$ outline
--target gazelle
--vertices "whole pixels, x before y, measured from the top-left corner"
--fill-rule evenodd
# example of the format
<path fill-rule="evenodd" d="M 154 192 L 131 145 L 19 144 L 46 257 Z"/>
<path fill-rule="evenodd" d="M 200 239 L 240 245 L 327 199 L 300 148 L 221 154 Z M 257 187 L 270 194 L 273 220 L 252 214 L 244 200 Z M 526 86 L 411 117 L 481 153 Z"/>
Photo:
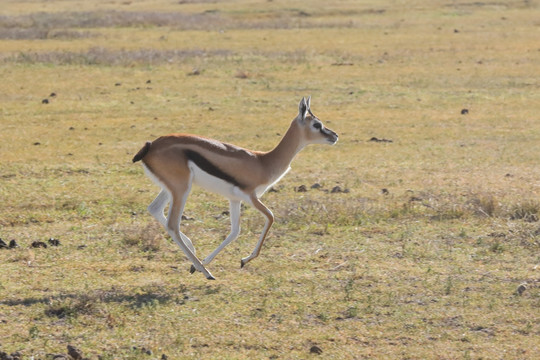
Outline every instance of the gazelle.
<path fill-rule="evenodd" d="M 205 266 L 209 264 L 221 250 L 238 237 L 240 230 L 240 213 L 242 200 L 251 205 L 261 213 L 266 219 L 262 233 L 252 253 L 241 260 L 241 268 L 259 255 L 261 248 L 274 219 L 273 214 L 259 199 L 269 188 L 280 180 L 290 169 L 290 164 L 297 153 L 309 144 L 335 144 L 339 136 L 333 131 L 325 127 L 321 122 L 310 110 L 310 97 L 301 99 L 299 106 L 299 113 L 292 122 L 287 132 L 276 147 L 268 152 L 254 151 L 200 136 L 184 134 L 173 134 L 160 137 L 152 142 L 147 142 L 135 156 L 133 162 L 142 161 L 146 174 L 163 189 L 148 208 L 149 212 L 165 227 L 172 239 L 176 242 L 192 263 L 191 272 L 200 271 L 209 279 L 215 279 Z M 190 239 L 180 231 L 181 216 L 192 184 L 196 184 L 207 190 L 220 194 L 229 199 L 230 207 L 231 232 L 221 244 L 201 262 L 195 254 L 195 249 Z M 164 209 L 170 201 L 168 216 L 164 217 Z"/>

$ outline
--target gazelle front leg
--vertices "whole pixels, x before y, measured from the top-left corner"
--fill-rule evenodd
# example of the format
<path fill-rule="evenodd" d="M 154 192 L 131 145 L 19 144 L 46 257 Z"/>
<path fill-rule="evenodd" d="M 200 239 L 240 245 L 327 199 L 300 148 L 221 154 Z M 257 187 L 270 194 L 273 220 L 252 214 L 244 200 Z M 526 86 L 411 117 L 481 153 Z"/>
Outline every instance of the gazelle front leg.
<path fill-rule="evenodd" d="M 230 243 L 235 240 L 238 236 L 240 232 L 240 223 L 241 203 L 240 201 L 230 200 L 230 211 L 231 231 L 224 241 L 208 256 L 202 261 L 202 265 L 208 265 L 215 257 L 220 252 Z M 192 274 L 195 270 L 195 267 L 192 264 L 190 271 Z"/>
<path fill-rule="evenodd" d="M 257 243 L 253 252 L 248 257 L 241 259 L 241 266 L 242 268 L 250 261 L 257 257 L 259 254 L 268 232 L 273 223 L 274 219 L 272 212 L 257 198 L 255 194 L 250 196 L 251 204 L 260 212 L 266 217 L 266 222 L 260 237 Z"/>

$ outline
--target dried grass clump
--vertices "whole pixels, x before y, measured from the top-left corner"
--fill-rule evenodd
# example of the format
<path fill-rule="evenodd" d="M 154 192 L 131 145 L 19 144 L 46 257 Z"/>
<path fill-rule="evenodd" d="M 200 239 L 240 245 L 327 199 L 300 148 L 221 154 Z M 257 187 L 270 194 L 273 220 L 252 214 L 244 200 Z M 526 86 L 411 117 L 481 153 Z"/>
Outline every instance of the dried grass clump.
<path fill-rule="evenodd" d="M 527 222 L 535 222 L 539 221 L 540 211 L 540 201 L 529 200 L 522 203 L 519 203 L 512 206 L 510 212 L 510 218 L 513 220 L 523 220 Z"/>
<path fill-rule="evenodd" d="M 156 252 L 160 250 L 165 243 L 164 232 L 158 223 L 152 222 L 143 227 L 137 224 L 131 225 L 119 229 L 117 230 L 123 233 L 122 243 L 126 246 L 131 247 L 138 247 L 141 251 L 150 252 Z"/>
<path fill-rule="evenodd" d="M 475 215 L 484 215 L 490 217 L 496 217 L 502 215 L 501 205 L 500 201 L 492 194 L 480 194 L 476 195 L 473 195 L 468 202 L 470 208 Z"/>
<path fill-rule="evenodd" d="M 49 317 L 66 318 L 74 318 L 80 315 L 95 315 L 99 311 L 96 305 L 96 300 L 93 296 L 87 295 L 82 295 L 75 297 L 67 297 L 61 301 L 53 301 L 53 303 L 45 309 L 45 315 Z"/>

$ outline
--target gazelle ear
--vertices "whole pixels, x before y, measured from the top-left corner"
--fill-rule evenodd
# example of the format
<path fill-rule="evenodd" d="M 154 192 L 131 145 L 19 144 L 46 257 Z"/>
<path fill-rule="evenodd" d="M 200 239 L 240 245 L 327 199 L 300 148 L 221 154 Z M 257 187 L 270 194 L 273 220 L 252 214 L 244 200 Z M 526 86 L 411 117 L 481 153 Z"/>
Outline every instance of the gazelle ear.
<path fill-rule="evenodd" d="M 301 121 L 303 122 L 307 114 L 309 108 L 306 102 L 306 99 L 303 97 L 299 104 L 299 116 Z"/>
<path fill-rule="evenodd" d="M 311 97 L 310 95 L 307 99 L 306 103 L 308 111 L 310 110 L 310 103 Z"/>

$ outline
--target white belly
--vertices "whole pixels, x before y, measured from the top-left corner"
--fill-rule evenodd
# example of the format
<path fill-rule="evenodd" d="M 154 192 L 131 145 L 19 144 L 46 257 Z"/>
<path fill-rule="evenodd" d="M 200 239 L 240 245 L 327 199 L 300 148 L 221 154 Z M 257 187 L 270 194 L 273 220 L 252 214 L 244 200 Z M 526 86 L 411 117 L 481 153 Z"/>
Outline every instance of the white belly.
<path fill-rule="evenodd" d="M 249 202 L 249 196 L 245 193 L 237 186 L 221 179 L 217 177 L 211 175 L 204 171 L 200 168 L 192 161 L 188 161 L 188 166 L 193 174 L 193 183 L 194 183 L 208 191 L 219 194 L 229 199 L 234 200 L 245 201 Z"/>

